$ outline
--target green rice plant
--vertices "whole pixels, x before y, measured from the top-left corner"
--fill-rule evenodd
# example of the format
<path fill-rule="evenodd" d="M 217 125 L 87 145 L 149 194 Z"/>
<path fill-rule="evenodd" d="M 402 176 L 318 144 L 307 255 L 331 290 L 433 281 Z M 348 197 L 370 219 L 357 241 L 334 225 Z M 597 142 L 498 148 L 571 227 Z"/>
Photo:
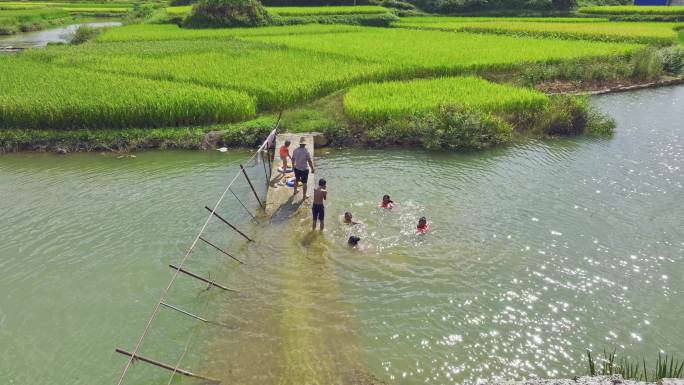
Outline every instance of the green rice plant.
<path fill-rule="evenodd" d="M 224 40 L 199 40 L 148 42 L 113 43 L 84 46 L 76 51 L 71 49 L 67 55 L 61 47 L 30 53 L 35 59 L 66 67 L 84 68 L 95 71 L 134 76 L 150 79 L 192 83 L 204 86 L 243 91 L 255 96 L 260 109 L 273 109 L 289 106 L 321 96 L 373 77 L 382 72 L 383 64 L 325 54 L 232 39 Z"/>
<path fill-rule="evenodd" d="M 4 84 L 0 91 L 0 128 L 41 128 L 62 129 L 95 128 L 158 127 L 245 120 L 255 114 L 255 101 L 243 92 L 207 88 L 194 85 L 149 80 L 125 76 L 100 73 L 33 62 L 19 57 L 1 57 L 0 84 Z"/>
<path fill-rule="evenodd" d="M 329 53 L 384 64 L 387 73 L 380 80 L 412 77 L 457 75 L 464 72 L 518 69 L 530 63 L 553 63 L 565 60 L 592 57 L 622 57 L 640 46 L 635 44 L 525 38 L 466 33 L 451 33 L 421 30 L 365 28 L 362 32 L 327 34 L 324 39 L 319 36 L 306 34 L 267 36 L 245 36 L 244 39 L 282 45 L 320 53 Z"/>
<path fill-rule="evenodd" d="M 198 102 L 207 104 L 201 112 L 197 106 L 198 121 L 229 121 L 254 112 L 292 106 L 352 86 L 370 81 L 398 80 L 419 77 L 451 76 L 482 71 L 517 70 L 535 63 L 555 63 L 584 58 L 622 59 L 641 46 L 632 44 L 568 41 L 478 34 L 339 26 L 297 26 L 242 29 L 186 30 L 167 25 L 138 25 L 107 30 L 92 42 L 79 46 L 57 47 L 25 52 L 20 55 L 21 61 L 5 61 L 0 68 L 0 76 L 8 83 L 20 84 L 40 96 L 39 90 L 54 89 L 66 100 L 75 99 L 71 114 L 80 125 L 92 121 L 96 127 L 100 124 L 92 118 L 97 105 L 107 106 L 110 101 L 102 89 L 90 85 L 107 83 L 96 76 L 109 79 L 121 89 L 127 88 L 122 84 L 130 81 L 130 89 L 143 104 L 149 101 L 136 94 L 143 84 L 152 89 L 158 84 L 163 93 L 149 92 L 160 100 L 162 110 L 172 95 L 196 93 Z M 174 125 L 190 119 L 190 115 L 172 111 L 156 120 L 146 120 L 136 106 L 131 115 L 142 125 Z M 44 100 L 27 92 L 21 95 L 13 85 L 5 90 L 7 97 L 18 95 L 23 109 L 40 111 L 43 105 L 59 105 L 56 100 Z M 130 125 L 124 114 L 123 90 L 108 97 L 116 102 L 116 117 L 101 118 L 107 126 L 126 127 Z M 23 118 L 29 126 L 37 126 L 31 114 L 11 114 L 13 125 L 20 125 Z M 230 102 L 215 105 L 203 95 L 218 92 L 216 100 L 229 98 Z M 20 67 L 26 63 L 36 65 L 36 76 L 31 77 Z M 77 98 L 80 88 L 95 95 L 89 98 Z M 47 81 L 46 68 L 53 68 L 55 75 Z M 10 81 L 15 72 L 22 75 L 21 82 Z M 67 109 L 62 109 L 60 119 L 67 121 Z M 70 124 L 47 122 L 64 128 Z M 214 111 L 225 111 L 219 117 Z"/>
<path fill-rule="evenodd" d="M 63 8 L 67 11 L 71 13 L 99 13 L 122 14 L 130 12 L 133 8 L 115 8 L 93 7 L 72 7 L 68 8 Z"/>
<path fill-rule="evenodd" d="M 67 17 L 69 15 L 65 11 L 58 9 L 39 9 L 37 10 L 10 10 L 0 11 L 0 24 L 4 24 L 4 25 L 36 22 Z"/>
<path fill-rule="evenodd" d="M 578 9 L 578 12 L 585 14 L 598 15 L 684 15 L 684 6 L 595 6 L 591 7 L 582 7 Z"/>
<path fill-rule="evenodd" d="M 403 17 L 393 26 L 422 28 L 435 27 L 434 29 L 456 30 L 461 26 L 475 23 L 498 22 L 536 22 L 545 23 L 549 22 L 558 23 L 578 23 L 605 22 L 610 21 L 606 18 L 586 17 L 482 17 L 460 16 L 418 16 L 416 17 Z"/>
<path fill-rule="evenodd" d="M 360 32 L 364 30 L 359 27 L 342 25 L 315 25 L 282 26 L 253 28 L 196 29 L 185 29 L 173 24 L 164 24 L 160 25 L 150 24 L 135 24 L 106 30 L 98 39 L 99 42 L 117 42 L 179 40 L 189 40 L 228 39 L 237 37 L 306 34 L 312 34 L 319 35 L 333 33 Z"/>
<path fill-rule="evenodd" d="M 69 17 L 68 13 L 60 9 L 54 9 L 47 8 L 43 9 L 31 9 L 23 10 L 19 9 L 13 10 L 0 10 L 0 35 L 6 35 L 15 33 L 18 31 L 25 31 L 36 30 L 48 25 L 57 23 L 61 21 L 65 20 Z"/>
<path fill-rule="evenodd" d="M 47 7 L 43 3 L 17 2 L 0 2 L 0 10 L 18 10 L 37 9 Z"/>
<path fill-rule="evenodd" d="M 327 15 L 341 15 L 364 14 L 378 14 L 387 13 L 389 9 L 379 6 L 368 5 L 364 6 L 329 6 L 307 7 L 267 7 L 267 11 L 281 16 L 304 16 Z"/>
<path fill-rule="evenodd" d="M 472 110 L 489 113 L 515 113 L 525 110 L 540 110 L 546 108 L 549 102 L 548 96 L 533 90 L 492 83 L 476 77 L 452 77 L 448 78 L 424 79 L 401 82 L 369 83 L 351 88 L 344 97 L 344 110 L 348 116 L 357 121 L 369 123 L 405 118 L 410 116 L 437 111 L 441 106 L 448 105 L 456 106 L 466 110 Z"/>
<path fill-rule="evenodd" d="M 669 45 L 677 42 L 678 34 L 674 29 L 681 25 L 674 23 L 645 23 L 611 22 L 600 23 L 596 22 L 585 23 L 527 22 L 488 22 L 463 26 L 460 31 L 500 34 L 507 34 L 519 36 L 539 36 L 562 39 L 573 39 L 607 41 L 625 41 L 658 45 Z"/>
<path fill-rule="evenodd" d="M 192 10 L 192 6 L 171 6 L 165 8 L 166 12 L 170 15 L 188 15 L 190 14 Z"/>

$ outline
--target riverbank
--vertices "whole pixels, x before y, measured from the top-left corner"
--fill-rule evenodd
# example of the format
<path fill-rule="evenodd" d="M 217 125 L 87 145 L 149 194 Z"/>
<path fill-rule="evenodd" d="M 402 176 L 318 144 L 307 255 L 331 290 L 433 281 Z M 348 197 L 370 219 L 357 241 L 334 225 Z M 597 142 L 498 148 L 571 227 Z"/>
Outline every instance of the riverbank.
<path fill-rule="evenodd" d="M 268 134 L 278 121 L 277 114 L 265 114 L 252 120 L 238 123 L 187 127 L 99 130 L 42 130 L 8 129 L 0 130 L 0 153 L 23 152 L 52 152 L 60 154 L 79 152 L 110 152 L 123 153 L 159 149 L 211 150 L 221 147 L 236 148 L 249 148 L 259 144 L 262 137 Z M 342 93 L 338 93 L 300 107 L 284 110 L 280 124 L 282 132 L 300 132 L 313 131 L 321 133 L 316 137 L 318 147 L 331 146 L 353 148 L 379 147 L 365 136 L 363 127 L 357 127 L 345 116 L 342 105 Z M 648 88 L 668 87 L 684 84 L 684 76 L 674 77 L 665 76 L 655 81 L 626 83 L 622 81 L 596 83 L 559 81 L 540 84 L 537 88 L 552 96 L 577 95 L 586 96 L 633 91 Z M 545 137 L 546 135 L 519 130 L 513 133 L 517 142 L 531 138 Z M 406 145 L 384 143 L 382 147 L 401 147 Z"/>

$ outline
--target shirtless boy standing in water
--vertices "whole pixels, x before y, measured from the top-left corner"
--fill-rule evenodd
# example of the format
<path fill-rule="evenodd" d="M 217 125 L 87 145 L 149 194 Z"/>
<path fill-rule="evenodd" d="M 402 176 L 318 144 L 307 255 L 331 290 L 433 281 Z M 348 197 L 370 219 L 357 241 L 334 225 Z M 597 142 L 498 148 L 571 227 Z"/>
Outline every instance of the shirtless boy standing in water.
<path fill-rule="evenodd" d="M 322 178 L 319 180 L 318 187 L 314 190 L 313 199 L 312 211 L 313 217 L 313 222 L 312 229 L 315 230 L 316 228 L 317 221 L 320 220 L 320 230 L 323 231 L 324 227 L 324 201 L 327 197 L 326 180 Z"/>

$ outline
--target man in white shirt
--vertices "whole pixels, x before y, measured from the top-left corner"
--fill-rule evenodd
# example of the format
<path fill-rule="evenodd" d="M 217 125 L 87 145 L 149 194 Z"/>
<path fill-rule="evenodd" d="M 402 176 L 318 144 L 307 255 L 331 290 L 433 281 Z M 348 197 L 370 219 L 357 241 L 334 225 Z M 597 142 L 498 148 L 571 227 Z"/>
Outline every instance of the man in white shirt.
<path fill-rule="evenodd" d="M 307 184 L 309 173 L 309 168 L 310 166 L 311 173 L 314 174 L 314 167 L 310 153 L 306 147 L 306 138 L 301 136 L 299 148 L 295 149 L 292 154 L 293 166 L 295 176 L 294 191 L 295 196 L 297 193 L 298 183 L 301 181 L 303 185 L 303 200 L 309 197 L 307 194 Z"/>

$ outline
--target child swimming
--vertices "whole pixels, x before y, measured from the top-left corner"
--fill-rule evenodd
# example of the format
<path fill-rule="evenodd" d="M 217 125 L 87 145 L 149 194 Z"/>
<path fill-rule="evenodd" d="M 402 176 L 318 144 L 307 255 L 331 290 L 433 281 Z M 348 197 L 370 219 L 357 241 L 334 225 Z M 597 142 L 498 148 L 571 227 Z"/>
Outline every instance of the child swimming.
<path fill-rule="evenodd" d="M 348 245 L 351 247 L 357 247 L 361 239 L 357 236 L 350 236 L 348 240 Z"/>
<path fill-rule="evenodd" d="M 343 222 L 346 224 L 351 225 L 357 225 L 362 223 L 354 220 L 351 212 L 345 212 L 344 214 L 344 218 Z"/>
<path fill-rule="evenodd" d="M 418 222 L 417 229 L 417 233 L 422 235 L 427 233 L 429 230 L 429 226 L 425 217 L 421 217 Z"/>
<path fill-rule="evenodd" d="M 314 196 L 312 208 L 313 220 L 312 229 L 315 230 L 316 228 L 317 221 L 320 220 L 320 230 L 323 231 L 324 227 L 324 202 L 327 198 L 326 180 L 322 178 L 319 180 L 318 187 L 314 191 Z"/>
<path fill-rule="evenodd" d="M 391 209 L 395 206 L 394 202 L 391 200 L 389 195 L 384 195 L 381 202 L 380 201 L 379 206 L 380 208 Z"/>

